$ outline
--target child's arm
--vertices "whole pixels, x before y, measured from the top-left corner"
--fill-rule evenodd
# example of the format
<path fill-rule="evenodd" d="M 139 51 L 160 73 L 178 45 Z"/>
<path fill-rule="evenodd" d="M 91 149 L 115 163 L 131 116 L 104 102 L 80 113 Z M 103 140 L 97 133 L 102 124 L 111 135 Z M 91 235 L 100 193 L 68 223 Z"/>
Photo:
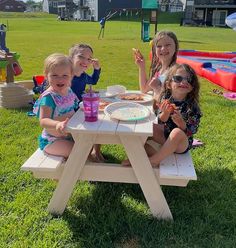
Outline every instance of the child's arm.
<path fill-rule="evenodd" d="M 168 120 L 170 116 L 173 112 L 173 105 L 168 101 L 170 100 L 165 99 L 159 104 L 157 104 L 159 108 L 159 112 L 160 111 L 158 116 L 158 120 L 164 123 Z"/>
<path fill-rule="evenodd" d="M 171 116 L 171 117 L 173 121 L 181 130 L 186 131 L 186 123 L 181 114 L 179 110 L 174 110 L 174 112 Z"/>
<path fill-rule="evenodd" d="M 94 69 L 96 70 L 100 70 L 101 67 L 98 59 L 94 58 L 93 60 L 92 58 L 92 64 Z"/>
<path fill-rule="evenodd" d="M 98 81 L 100 76 L 101 70 L 100 65 L 98 66 L 95 65 L 93 73 L 91 76 L 87 74 L 86 75 L 86 84 L 89 84 L 96 85 L 96 84 Z"/>
<path fill-rule="evenodd" d="M 65 131 L 66 125 L 69 119 L 69 118 L 62 117 L 65 119 L 63 121 L 55 120 L 51 118 L 52 113 L 52 109 L 50 107 L 46 106 L 41 106 L 40 109 L 40 116 L 39 114 L 40 125 L 41 127 L 47 129 L 48 132 L 53 135 L 58 136 L 66 135 L 67 134 Z"/>
<path fill-rule="evenodd" d="M 139 70 L 139 86 L 142 93 L 145 93 L 152 89 L 150 87 L 148 84 L 149 84 L 149 80 L 147 78 L 145 64 L 145 60 L 142 54 L 139 50 L 140 49 L 132 48 L 133 52 L 134 52 L 134 56 L 135 64 L 138 66 Z"/>
<path fill-rule="evenodd" d="M 158 95 L 160 93 L 161 89 L 161 84 L 160 80 L 156 77 L 153 77 L 149 82 L 148 84 L 155 94 L 156 95 Z"/>
<path fill-rule="evenodd" d="M 185 131 L 186 135 L 189 137 L 196 133 L 197 132 L 200 121 L 201 115 L 200 111 L 198 108 L 194 107 L 194 108 L 190 113 L 188 116 L 186 122 L 183 118 L 180 112 L 178 111 L 174 111 L 176 112 L 172 115 L 172 119 L 178 127 L 184 131 Z"/>
<path fill-rule="evenodd" d="M 197 132 L 200 122 L 200 119 L 202 115 L 199 108 L 195 106 L 192 112 L 188 117 L 187 121 L 186 122 L 186 132 L 187 136 L 191 136 Z"/>

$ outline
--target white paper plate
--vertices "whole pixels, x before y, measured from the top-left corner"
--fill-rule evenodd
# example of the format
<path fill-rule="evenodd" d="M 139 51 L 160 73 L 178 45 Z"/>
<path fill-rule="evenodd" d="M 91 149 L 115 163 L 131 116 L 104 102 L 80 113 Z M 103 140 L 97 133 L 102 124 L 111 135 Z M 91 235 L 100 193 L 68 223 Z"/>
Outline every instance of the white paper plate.
<path fill-rule="evenodd" d="M 140 104 L 128 102 L 114 102 L 116 103 L 112 103 L 105 108 L 104 111 L 105 114 L 110 116 L 110 118 L 123 121 L 133 121 L 142 120 L 146 118 L 150 115 L 150 112 L 148 108 Z"/>
<path fill-rule="evenodd" d="M 137 103 L 147 103 L 153 100 L 153 96 L 148 94 L 138 93 L 124 93 L 126 94 L 121 94 L 116 97 L 117 98 L 122 101 Z M 135 99 L 136 97 L 137 99 L 137 100 Z M 123 99 L 126 98 L 128 99 Z M 143 99 L 138 99 L 141 98 Z"/>

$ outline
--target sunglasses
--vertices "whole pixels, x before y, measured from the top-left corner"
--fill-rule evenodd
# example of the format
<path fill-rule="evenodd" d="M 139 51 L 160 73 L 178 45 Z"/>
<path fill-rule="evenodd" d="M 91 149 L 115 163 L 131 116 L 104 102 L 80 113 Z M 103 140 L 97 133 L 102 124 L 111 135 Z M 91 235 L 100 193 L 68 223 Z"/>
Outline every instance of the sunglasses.
<path fill-rule="evenodd" d="M 176 75 L 172 77 L 172 80 L 176 83 L 180 83 L 184 80 L 188 82 L 190 84 L 192 84 L 191 79 L 188 77 L 183 77 L 179 75 Z"/>

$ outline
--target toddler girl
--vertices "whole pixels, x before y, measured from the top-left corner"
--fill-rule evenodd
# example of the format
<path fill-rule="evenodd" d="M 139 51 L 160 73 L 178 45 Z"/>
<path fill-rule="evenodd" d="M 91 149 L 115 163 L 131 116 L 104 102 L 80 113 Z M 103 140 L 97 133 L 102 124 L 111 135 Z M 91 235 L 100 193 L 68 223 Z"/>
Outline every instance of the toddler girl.
<path fill-rule="evenodd" d="M 39 118 L 41 127 L 44 128 L 39 138 L 39 145 L 40 149 L 45 151 L 46 153 L 59 156 L 68 157 L 70 153 L 74 143 L 71 137 L 66 133 L 65 128 L 68 121 L 71 116 L 75 113 L 75 109 L 77 109 L 79 101 L 77 97 L 73 92 L 70 87 L 73 74 L 73 66 L 72 61 L 69 57 L 62 54 L 52 54 L 46 58 L 44 65 L 44 70 L 45 78 L 49 85 L 48 89 L 44 91 L 36 102 L 34 106 L 34 112 Z"/>

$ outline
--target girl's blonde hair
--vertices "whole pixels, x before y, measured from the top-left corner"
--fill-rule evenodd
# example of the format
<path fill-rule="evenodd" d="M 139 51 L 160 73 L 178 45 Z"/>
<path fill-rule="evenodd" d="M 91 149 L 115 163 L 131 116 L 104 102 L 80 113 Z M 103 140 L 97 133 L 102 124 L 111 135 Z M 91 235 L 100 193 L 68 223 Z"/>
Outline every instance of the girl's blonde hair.
<path fill-rule="evenodd" d="M 73 66 L 72 61 L 70 57 L 63 54 L 57 53 L 55 53 L 50 55 L 45 59 L 44 64 L 44 74 L 46 75 L 52 70 L 56 67 L 59 66 L 67 66 L 71 68 L 71 72 L 73 76 Z"/>
<path fill-rule="evenodd" d="M 93 54 L 93 50 L 91 46 L 87 44 L 79 43 L 81 44 L 76 44 L 72 45 L 72 46 L 69 50 L 69 56 L 72 58 L 76 55 L 80 53 L 81 50 L 86 49 L 90 49 Z"/>
<path fill-rule="evenodd" d="M 178 50 L 179 50 L 179 43 L 177 38 L 175 34 L 171 31 L 167 31 L 163 30 L 165 31 L 161 31 L 156 34 L 153 40 L 152 47 L 152 59 L 151 63 L 150 70 L 151 77 L 153 77 L 157 71 L 158 72 L 161 68 L 161 65 L 159 59 L 156 55 L 157 45 L 158 44 L 159 40 L 166 36 L 170 37 L 174 41 L 175 45 L 175 52 L 169 66 L 171 66 L 170 67 L 176 63 Z"/>
<path fill-rule="evenodd" d="M 173 79 L 173 77 L 178 69 L 182 69 L 185 70 L 188 75 L 188 79 L 193 89 L 192 90 L 192 91 L 187 94 L 186 100 L 189 100 L 190 104 L 196 103 L 199 104 L 199 98 L 200 84 L 196 73 L 193 69 L 192 67 L 187 64 L 176 64 L 172 66 L 168 72 L 166 79 L 164 83 L 160 94 L 158 100 L 159 103 L 163 96 L 169 95 L 170 96 L 172 95 L 171 88 L 171 83 Z"/>

